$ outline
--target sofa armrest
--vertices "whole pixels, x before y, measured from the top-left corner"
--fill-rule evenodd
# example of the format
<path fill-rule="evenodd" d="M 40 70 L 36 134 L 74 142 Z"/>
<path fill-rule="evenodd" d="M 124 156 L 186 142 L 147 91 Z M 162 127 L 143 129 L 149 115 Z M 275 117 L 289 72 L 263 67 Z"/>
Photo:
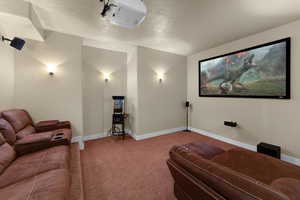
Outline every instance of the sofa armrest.
<path fill-rule="evenodd" d="M 36 126 L 42 126 L 57 125 L 59 122 L 59 120 L 49 120 L 45 121 L 41 121 L 36 124 Z"/>
<path fill-rule="evenodd" d="M 48 148 L 51 146 L 51 142 L 52 136 L 47 134 L 32 134 L 34 135 L 30 135 L 19 140 L 15 143 L 15 151 L 16 151 L 18 156 L 34 152 Z"/>
<path fill-rule="evenodd" d="M 39 143 L 47 141 L 51 141 L 52 136 L 51 135 L 43 134 L 31 134 L 33 135 L 29 135 L 23 138 L 16 141 L 15 145 L 25 145 L 35 143 Z"/>
<path fill-rule="evenodd" d="M 58 126 L 60 122 L 58 121 L 60 120 L 49 120 L 47 121 L 41 121 L 35 124 L 35 128 L 37 132 L 45 132 L 55 130 Z"/>
<path fill-rule="evenodd" d="M 48 121 L 44 121 L 38 122 L 35 126 L 36 132 L 39 133 L 43 132 L 54 131 L 60 129 L 71 129 L 71 122 L 67 121 L 50 120 Z"/>

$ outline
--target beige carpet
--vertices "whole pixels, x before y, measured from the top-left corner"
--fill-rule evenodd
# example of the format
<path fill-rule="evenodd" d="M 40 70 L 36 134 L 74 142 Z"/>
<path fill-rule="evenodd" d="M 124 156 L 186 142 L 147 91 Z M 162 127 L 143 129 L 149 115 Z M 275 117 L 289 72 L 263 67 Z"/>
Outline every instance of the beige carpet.
<path fill-rule="evenodd" d="M 128 138 L 124 141 L 115 137 L 111 137 L 87 142 L 85 150 L 81 152 L 85 200 L 175 200 L 173 192 L 173 181 L 166 164 L 168 157 L 168 152 L 173 145 L 179 145 L 197 141 L 205 141 L 219 146 L 225 149 L 229 149 L 234 146 L 194 133 L 189 133 L 180 132 L 139 141 Z"/>

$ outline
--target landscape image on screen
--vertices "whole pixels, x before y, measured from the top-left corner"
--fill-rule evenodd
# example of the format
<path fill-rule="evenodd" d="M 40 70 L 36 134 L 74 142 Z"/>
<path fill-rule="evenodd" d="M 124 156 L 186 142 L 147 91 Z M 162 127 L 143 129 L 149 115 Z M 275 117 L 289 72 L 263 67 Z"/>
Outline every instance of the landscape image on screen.
<path fill-rule="evenodd" d="M 287 93 L 286 88 L 287 53 L 286 49 L 288 44 L 284 41 L 282 42 L 257 48 L 247 51 L 243 51 L 225 56 L 199 62 L 200 78 L 200 96 L 239 96 L 244 97 L 251 96 L 253 97 L 258 96 L 275 97 L 273 96 L 285 97 Z"/>

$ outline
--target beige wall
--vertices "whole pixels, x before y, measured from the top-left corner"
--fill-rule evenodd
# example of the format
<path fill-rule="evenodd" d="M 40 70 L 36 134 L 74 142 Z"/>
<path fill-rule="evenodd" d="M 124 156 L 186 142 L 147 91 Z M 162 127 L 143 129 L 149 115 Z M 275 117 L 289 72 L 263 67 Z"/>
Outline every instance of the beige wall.
<path fill-rule="evenodd" d="M 0 70 L 1 68 L 0 79 L 0 91 L 1 95 L 0 102 L 0 110 L 4 110 L 9 109 L 13 107 L 14 99 L 14 72 L 15 68 L 14 64 L 15 60 L 15 50 L 6 43 L 1 42 L 0 45 L 0 55 L 1 65 Z"/>
<path fill-rule="evenodd" d="M 191 126 L 196 128 L 213 132 L 228 138 L 254 145 L 262 141 L 279 145 L 283 147 L 283 152 L 289 155 L 300 157 L 299 133 L 300 107 L 300 59 L 299 55 L 300 49 L 300 21 L 293 23 L 239 40 L 205 51 L 199 53 L 188 57 L 188 99 L 192 101 L 193 107 L 191 115 L 192 119 Z M 292 100 L 279 100 L 231 98 L 203 98 L 198 97 L 198 60 L 220 55 L 256 45 L 291 36 L 292 38 L 291 72 L 292 86 Z M 223 120 L 231 120 L 239 122 L 239 128 L 230 128 L 223 125 Z"/>
<path fill-rule="evenodd" d="M 164 52 L 142 47 L 138 47 L 138 113 L 139 121 L 137 133 L 138 135 L 169 129 L 183 127 L 185 123 L 185 112 L 184 103 L 186 100 L 186 57 Z M 157 73 L 164 73 L 164 80 L 160 83 L 157 77 Z"/>
<path fill-rule="evenodd" d="M 39 42 L 27 41 L 26 48 L 20 53 L 16 55 L 15 92 L 15 107 L 27 109 L 32 115 L 35 120 L 45 120 L 49 119 L 70 120 L 73 124 L 74 136 L 78 136 L 83 134 L 82 95 L 82 61 L 81 46 L 82 42 L 80 38 L 68 35 L 53 32 L 49 32 L 45 42 Z M 57 65 L 58 70 L 53 77 L 49 76 L 46 67 L 48 64 Z"/>
<path fill-rule="evenodd" d="M 84 78 L 83 85 L 83 110 L 84 136 L 107 133 L 107 131 L 111 128 L 113 107 L 112 106 L 112 96 L 126 96 L 126 54 L 124 53 L 105 50 L 91 47 L 83 46 L 83 74 Z M 106 84 L 102 73 L 110 73 L 110 79 Z"/>

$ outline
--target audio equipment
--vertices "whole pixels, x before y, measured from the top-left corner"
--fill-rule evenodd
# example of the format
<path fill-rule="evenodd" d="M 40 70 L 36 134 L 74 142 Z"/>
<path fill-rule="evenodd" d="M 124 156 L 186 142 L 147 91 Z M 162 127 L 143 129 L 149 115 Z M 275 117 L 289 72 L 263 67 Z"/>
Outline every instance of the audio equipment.
<path fill-rule="evenodd" d="M 237 127 L 238 125 L 238 123 L 236 122 L 224 121 L 224 125 L 226 126 L 233 127 Z"/>
<path fill-rule="evenodd" d="M 190 102 L 188 101 L 186 101 L 186 107 L 190 107 Z"/>
<path fill-rule="evenodd" d="M 276 158 L 280 159 L 281 157 L 281 147 L 279 146 L 274 145 L 265 143 L 261 143 L 257 145 L 257 152 L 265 154 L 273 157 Z"/>
<path fill-rule="evenodd" d="M 187 101 L 185 102 L 186 112 L 186 130 L 185 128 L 184 132 L 191 132 L 189 129 L 189 109 L 191 105 L 189 101 Z"/>
<path fill-rule="evenodd" d="M 23 48 L 25 44 L 25 40 L 22 39 L 17 37 L 14 37 L 12 40 L 4 37 L 3 35 L 2 37 L 2 41 L 8 41 L 10 42 L 10 46 L 18 50 L 22 50 L 22 48 Z"/>

